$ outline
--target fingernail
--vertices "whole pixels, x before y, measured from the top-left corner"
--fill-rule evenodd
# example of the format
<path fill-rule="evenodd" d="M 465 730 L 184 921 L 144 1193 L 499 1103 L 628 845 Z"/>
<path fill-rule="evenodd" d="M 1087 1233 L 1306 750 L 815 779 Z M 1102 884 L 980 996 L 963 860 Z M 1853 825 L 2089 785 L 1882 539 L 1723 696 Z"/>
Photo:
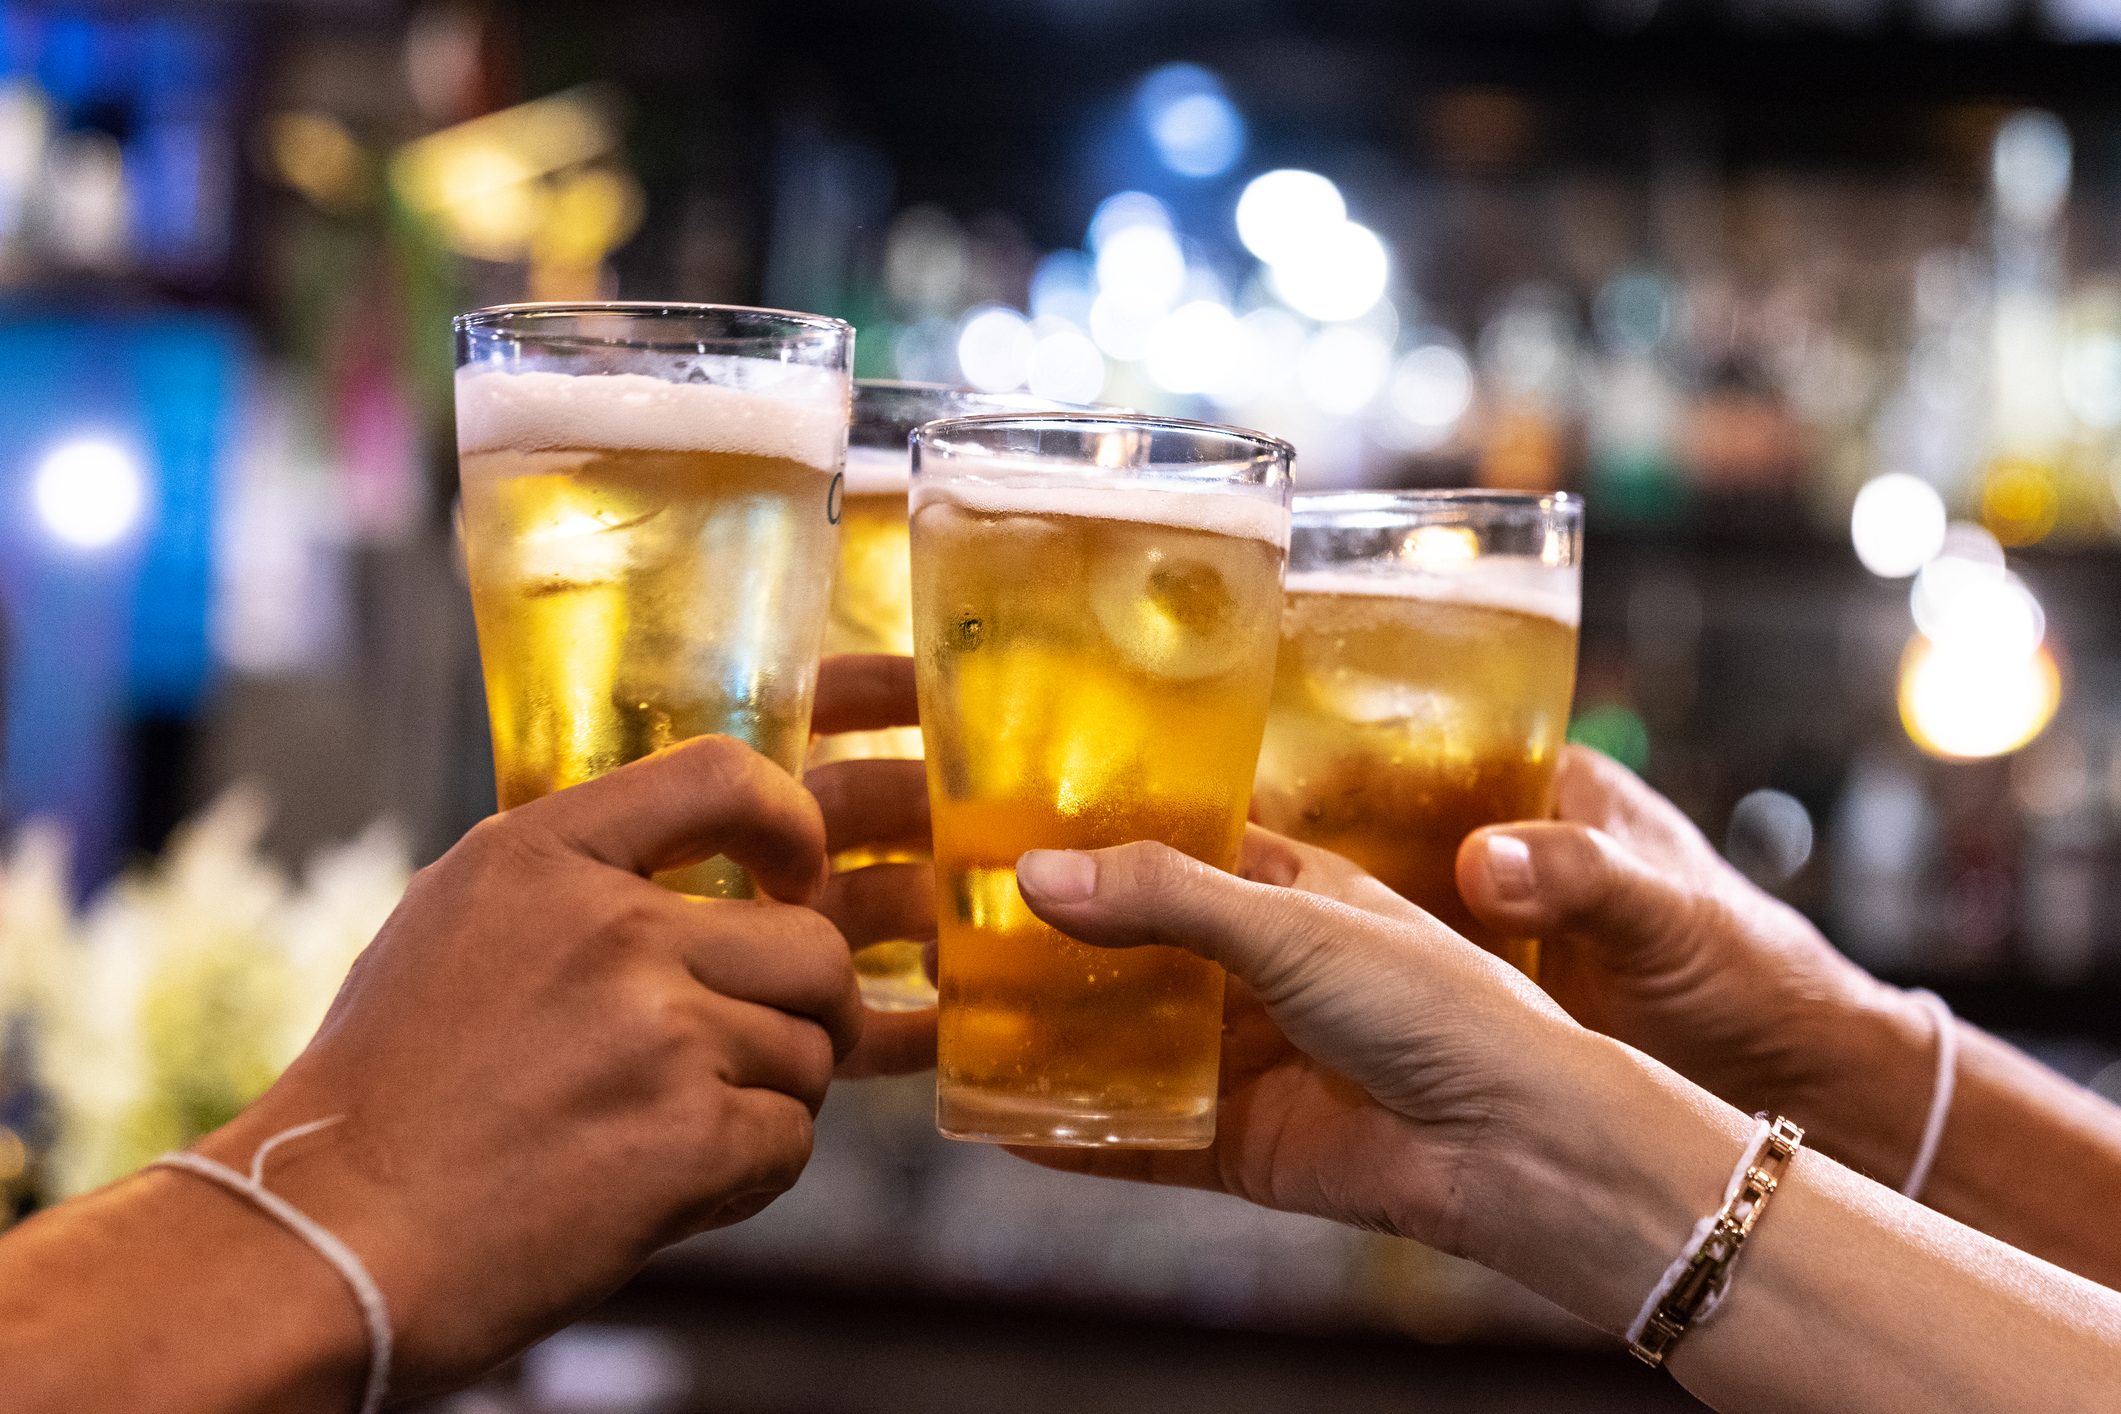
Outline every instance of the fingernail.
<path fill-rule="evenodd" d="M 1052 902 L 1067 903 L 1088 900 L 1097 890 L 1097 863 L 1090 855 L 1075 851 L 1033 850 L 1022 855 L 1016 867 L 1020 889 L 1034 893 Z"/>
<path fill-rule="evenodd" d="M 1529 898 L 1535 889 L 1531 853 L 1524 840 L 1508 835 L 1497 834 L 1489 836 L 1486 842 L 1487 866 L 1498 896 L 1505 902 L 1514 902 Z"/>

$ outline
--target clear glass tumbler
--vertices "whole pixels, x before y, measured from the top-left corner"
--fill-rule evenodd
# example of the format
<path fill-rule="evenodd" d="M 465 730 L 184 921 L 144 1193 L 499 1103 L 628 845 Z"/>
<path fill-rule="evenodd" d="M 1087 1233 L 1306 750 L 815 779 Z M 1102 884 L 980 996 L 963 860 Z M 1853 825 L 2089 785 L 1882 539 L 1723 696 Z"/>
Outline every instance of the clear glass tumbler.
<path fill-rule="evenodd" d="M 724 733 L 743 740 L 794 773 L 802 769 L 837 545 L 853 339 L 849 325 L 819 316 L 725 306 L 608 303 L 503 306 L 458 317 L 456 395 L 464 539 L 493 735 L 499 802 L 504 809 L 581 781 L 697 734 Z M 703 895 L 742 896 L 750 886 L 740 869 L 719 858 L 664 876 L 669 885 Z"/>
<path fill-rule="evenodd" d="M 1225 870 L 1236 866 L 1274 669 L 1293 451 L 1283 442 L 1231 428 L 1121 414 L 995 415 L 931 423 L 915 433 L 912 502 L 913 624 L 933 823 L 940 927 L 939 1126 L 950 1137 L 1022 1144 L 1194 1148 L 1213 1140 L 1224 977 L 1215 966 L 1176 948 L 1105 950 L 1078 943 L 1034 918 L 1015 887 L 1014 863 L 1029 848 L 1095 848 L 1143 839 L 1161 841 Z"/>

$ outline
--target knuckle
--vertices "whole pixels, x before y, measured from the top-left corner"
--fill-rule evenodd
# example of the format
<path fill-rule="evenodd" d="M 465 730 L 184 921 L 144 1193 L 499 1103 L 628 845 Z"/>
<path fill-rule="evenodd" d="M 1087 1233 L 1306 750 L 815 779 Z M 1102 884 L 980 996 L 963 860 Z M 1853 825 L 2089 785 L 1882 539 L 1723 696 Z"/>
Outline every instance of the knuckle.
<path fill-rule="evenodd" d="M 660 898 L 650 898 L 629 891 L 607 905 L 598 934 L 600 941 L 635 950 L 653 950 L 664 944 L 668 931 L 666 911 Z"/>
<path fill-rule="evenodd" d="M 729 737 L 716 735 L 696 739 L 681 748 L 685 768 L 682 779 L 672 786 L 702 798 L 741 804 L 756 791 L 745 758 L 747 753 L 741 745 Z"/>
<path fill-rule="evenodd" d="M 784 952 L 801 960 L 806 968 L 828 969 L 847 963 L 847 942 L 838 924 L 824 913 L 792 904 L 772 904 L 772 909 L 781 915 L 782 926 L 772 931 L 783 936 L 776 945 Z"/>
<path fill-rule="evenodd" d="M 1556 905 L 1571 922 L 1594 923 L 1613 899 L 1618 884 L 1632 873 L 1632 860 L 1617 840 L 1603 830 L 1581 825 L 1563 824 L 1547 832 L 1554 845 L 1553 858 L 1560 865 Z"/>
<path fill-rule="evenodd" d="M 814 1141 L 813 1120 L 807 1109 L 793 1104 L 778 1108 L 776 1112 L 785 1116 L 773 1141 L 765 1176 L 771 1186 L 781 1189 L 791 1188 L 800 1177 L 812 1156 Z"/>
<path fill-rule="evenodd" d="M 454 858 L 475 868 L 484 869 L 514 857 L 527 846 L 526 837 L 538 828 L 531 822 L 510 812 L 486 817 L 475 824 L 458 840 L 457 844 L 430 868 L 440 868 Z"/>
<path fill-rule="evenodd" d="M 1199 866 L 1186 856 L 1166 845 L 1150 841 L 1141 841 L 1119 847 L 1114 856 L 1122 881 L 1131 891 L 1157 893 L 1181 887 L 1193 881 L 1192 876 Z"/>
<path fill-rule="evenodd" d="M 748 1186 L 784 1190 L 795 1183 L 810 1159 L 814 1141 L 813 1117 L 807 1105 L 785 1094 L 749 1091 L 746 1103 L 725 1105 L 715 1126 L 702 1126 L 703 1138 L 718 1151 L 734 1145 L 743 1151 Z"/>
<path fill-rule="evenodd" d="M 790 1062 L 795 1094 L 813 1112 L 821 1105 L 832 1079 L 837 1061 L 831 1037 L 818 1025 L 802 1024 L 797 1027 L 790 1044 Z"/>
<path fill-rule="evenodd" d="M 1333 956 L 1338 945 L 1354 931 L 1353 922 L 1331 900 L 1293 896 L 1281 902 L 1280 914 L 1263 933 L 1245 978 L 1263 998 L 1278 999 L 1289 997 L 1301 989 L 1316 959 Z"/>
<path fill-rule="evenodd" d="M 627 1031 L 639 1053 L 639 1060 L 656 1069 L 690 1075 L 689 1061 L 706 1031 L 697 1004 L 677 989 L 659 986 L 645 989 L 635 1000 Z"/>

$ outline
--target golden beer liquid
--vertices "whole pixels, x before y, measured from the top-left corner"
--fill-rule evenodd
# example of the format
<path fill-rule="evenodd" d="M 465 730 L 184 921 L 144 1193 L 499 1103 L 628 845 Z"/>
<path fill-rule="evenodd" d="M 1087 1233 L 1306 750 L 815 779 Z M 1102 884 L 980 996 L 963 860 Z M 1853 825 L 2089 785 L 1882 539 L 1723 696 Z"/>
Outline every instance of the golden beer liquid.
<path fill-rule="evenodd" d="M 1350 592 L 1346 576 L 1324 577 L 1329 589 L 1314 588 L 1309 577 L 1292 573 L 1284 610 L 1273 703 L 1259 764 L 1254 813 L 1267 828 L 1340 853 L 1457 930 L 1533 972 L 1537 945 L 1486 936 L 1465 910 L 1455 884 L 1455 854 L 1465 837 L 1480 826 L 1550 815 L 1555 771 L 1564 743 L 1574 679 L 1577 635 L 1573 623 L 1501 602 L 1386 592 Z"/>
<path fill-rule="evenodd" d="M 826 652 L 907 655 L 913 651 L 908 509 L 904 482 L 894 491 L 848 491 L 843 497 L 838 567 L 826 634 Z"/>
<path fill-rule="evenodd" d="M 839 557 L 825 639 L 824 652 L 908 655 L 913 652 L 906 456 L 882 458 L 851 449 L 842 513 Z M 937 994 L 926 972 L 920 941 L 885 941 L 868 945 L 853 956 L 865 1003 L 880 1010 L 917 1010 L 934 1004 Z M 922 735 L 916 726 L 837 734 L 820 740 L 812 750 L 812 764 L 854 759 L 919 759 L 923 753 Z M 834 869 L 849 870 L 880 863 L 924 861 L 926 856 L 916 851 L 859 848 L 834 856 Z"/>
<path fill-rule="evenodd" d="M 926 499 L 914 518 L 914 613 L 940 908 L 939 1126 L 947 1135 L 1037 1144 L 1201 1147 L 1212 1139 L 1221 1025 L 1221 970 L 1183 950 L 1148 947 L 1120 951 L 1084 946 L 1037 920 L 1022 901 L 1013 872 L 1027 849 L 1091 849 L 1142 839 L 1162 841 L 1222 869 L 1236 866 L 1274 660 L 1282 549 L 1275 539 L 1142 520 L 981 507 L 941 498 Z M 1135 498 L 1133 492 L 1079 492 L 1067 501 L 1090 508 Z M 1229 497 L 1161 495 L 1150 501 L 1238 499 L 1242 510 L 1267 505 Z"/>
<path fill-rule="evenodd" d="M 499 803 L 503 810 L 569 786 L 698 734 L 723 733 L 741 739 L 792 772 L 800 772 L 807 747 L 816 658 L 836 537 L 829 506 L 833 471 L 796 458 L 729 451 L 540 446 L 536 451 L 494 446 L 461 452 L 463 531 L 492 729 Z M 741 868 L 719 858 L 660 876 L 671 887 L 709 896 L 744 896 L 750 888 Z"/>

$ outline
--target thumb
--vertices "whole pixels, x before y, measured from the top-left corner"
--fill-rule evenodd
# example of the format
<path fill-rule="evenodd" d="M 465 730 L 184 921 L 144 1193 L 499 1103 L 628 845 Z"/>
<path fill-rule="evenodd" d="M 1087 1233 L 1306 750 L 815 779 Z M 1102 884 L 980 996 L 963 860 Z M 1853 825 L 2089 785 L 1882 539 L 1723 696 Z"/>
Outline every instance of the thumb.
<path fill-rule="evenodd" d="M 1537 822 L 1485 828 L 1468 837 L 1458 852 L 1455 875 L 1464 902 L 1481 925 L 1503 937 L 1582 936 L 1596 943 L 1612 965 L 1637 969 L 1660 966 L 1688 948 L 1705 902 L 1699 894 L 1650 867 L 1633 852 L 1602 830 L 1565 822 Z"/>
<path fill-rule="evenodd" d="M 1218 963 L 1248 984 L 1269 1008 L 1320 982 L 1320 970 L 1337 955 L 1344 960 L 1366 917 L 1357 910 L 1311 893 L 1242 880 L 1158 843 L 1141 842 L 1093 851 L 1032 850 L 1017 863 L 1018 888 L 1034 914 L 1083 943 L 1109 947 L 1160 945 L 1184 949 Z"/>

